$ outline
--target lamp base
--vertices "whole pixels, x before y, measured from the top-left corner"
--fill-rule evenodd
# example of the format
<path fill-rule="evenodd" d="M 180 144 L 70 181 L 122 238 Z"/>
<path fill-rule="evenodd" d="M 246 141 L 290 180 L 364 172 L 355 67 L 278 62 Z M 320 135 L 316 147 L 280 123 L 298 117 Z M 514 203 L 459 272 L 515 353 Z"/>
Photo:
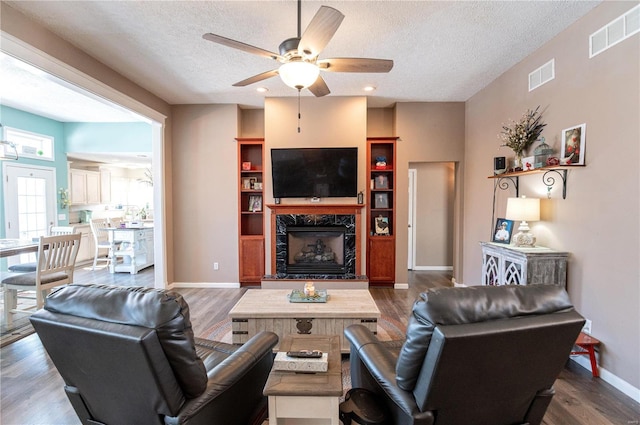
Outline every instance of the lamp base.
<path fill-rule="evenodd" d="M 536 238 L 530 231 L 528 224 L 526 221 L 521 222 L 517 232 L 512 238 L 512 244 L 517 247 L 535 247 Z"/>
<path fill-rule="evenodd" d="M 535 247 L 536 238 L 533 234 L 520 232 L 513 236 L 512 241 L 513 245 L 517 247 Z"/>

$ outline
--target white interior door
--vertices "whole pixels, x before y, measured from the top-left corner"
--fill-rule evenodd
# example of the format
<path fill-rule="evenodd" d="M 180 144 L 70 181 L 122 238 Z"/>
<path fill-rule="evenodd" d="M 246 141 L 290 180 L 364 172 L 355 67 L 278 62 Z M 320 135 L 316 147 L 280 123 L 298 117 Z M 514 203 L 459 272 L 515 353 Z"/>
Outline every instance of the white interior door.
<path fill-rule="evenodd" d="M 43 167 L 3 162 L 3 173 L 5 216 L 5 232 L 6 238 L 17 239 L 30 239 L 47 234 L 47 229 L 56 223 L 56 192 L 55 169 L 51 167 Z M 27 254 L 11 258 L 12 262 L 35 261 L 35 254 Z"/>

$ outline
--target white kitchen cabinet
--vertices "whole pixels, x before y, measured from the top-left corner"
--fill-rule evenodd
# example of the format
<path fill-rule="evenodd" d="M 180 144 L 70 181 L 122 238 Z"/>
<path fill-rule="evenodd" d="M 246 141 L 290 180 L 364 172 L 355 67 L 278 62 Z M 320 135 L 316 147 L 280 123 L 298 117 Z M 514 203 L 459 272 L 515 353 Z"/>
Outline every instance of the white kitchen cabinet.
<path fill-rule="evenodd" d="M 483 259 L 482 274 L 482 285 L 519 285 L 542 284 L 554 284 L 566 287 L 568 253 L 555 251 L 551 249 L 539 246 L 526 248 L 490 242 L 481 242 Z"/>
<path fill-rule="evenodd" d="M 71 203 L 75 205 L 90 204 L 97 204 L 101 203 L 101 186 L 100 173 L 96 171 L 83 170 L 77 169 L 70 169 L 69 173 L 70 193 Z"/>
<path fill-rule="evenodd" d="M 94 252 L 95 246 L 92 233 L 89 224 L 78 224 L 73 226 L 78 230 L 81 235 L 81 239 L 76 260 L 76 263 L 81 263 L 89 261 L 93 261 L 94 256 Z"/>
<path fill-rule="evenodd" d="M 100 196 L 102 204 L 107 204 L 111 203 L 111 171 L 102 169 L 100 172 Z"/>

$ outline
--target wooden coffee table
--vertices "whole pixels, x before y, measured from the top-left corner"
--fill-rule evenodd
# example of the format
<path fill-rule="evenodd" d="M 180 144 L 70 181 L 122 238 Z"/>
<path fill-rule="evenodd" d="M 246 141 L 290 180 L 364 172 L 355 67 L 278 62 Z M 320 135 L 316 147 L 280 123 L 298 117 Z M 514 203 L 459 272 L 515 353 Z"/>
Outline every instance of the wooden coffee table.
<path fill-rule="evenodd" d="M 339 425 L 339 398 L 343 395 L 341 366 L 340 341 L 340 336 L 288 335 L 280 340 L 280 351 L 311 349 L 317 349 L 328 353 L 328 371 L 315 373 L 299 373 L 288 371 L 281 371 L 271 370 L 263 392 L 268 397 L 269 407 L 269 425 L 294 424 L 298 425 L 311 424 L 324 424 Z"/>
<path fill-rule="evenodd" d="M 260 331 L 265 330 L 276 333 L 281 339 L 286 335 L 292 334 L 325 335 L 338 335 L 340 339 L 341 350 L 345 353 L 349 353 L 349 343 L 344 337 L 344 329 L 352 324 L 362 324 L 375 333 L 377 332 L 377 321 L 380 316 L 380 312 L 369 291 L 365 289 L 357 290 L 327 290 L 329 297 L 327 303 L 290 303 L 287 297 L 291 290 L 281 290 L 249 289 L 231 310 L 229 315 L 232 320 L 232 341 L 235 345 L 244 343 Z"/>

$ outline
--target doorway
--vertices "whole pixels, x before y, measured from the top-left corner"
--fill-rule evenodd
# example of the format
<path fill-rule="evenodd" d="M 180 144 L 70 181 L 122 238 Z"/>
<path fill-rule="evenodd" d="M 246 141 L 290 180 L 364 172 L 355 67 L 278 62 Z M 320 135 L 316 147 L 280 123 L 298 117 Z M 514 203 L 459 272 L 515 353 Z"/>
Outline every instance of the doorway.
<path fill-rule="evenodd" d="M 455 162 L 410 162 L 409 167 L 409 206 L 408 270 L 420 270 L 449 271 L 453 270 L 454 254 L 454 218 L 455 196 Z"/>

